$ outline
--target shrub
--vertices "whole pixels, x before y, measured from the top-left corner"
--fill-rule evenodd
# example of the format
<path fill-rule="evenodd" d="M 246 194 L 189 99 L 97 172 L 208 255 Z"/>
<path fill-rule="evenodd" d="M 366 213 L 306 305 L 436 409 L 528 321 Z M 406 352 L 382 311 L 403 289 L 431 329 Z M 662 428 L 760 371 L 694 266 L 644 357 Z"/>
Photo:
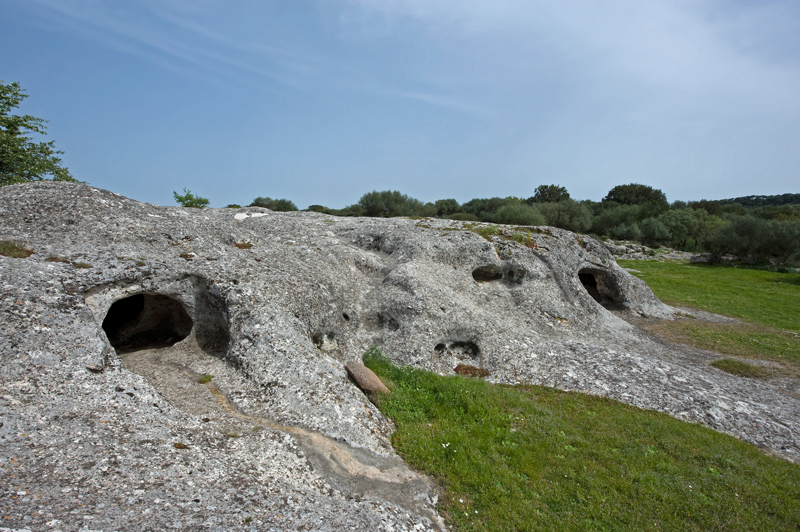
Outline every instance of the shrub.
<path fill-rule="evenodd" d="M 669 209 L 669 204 L 665 195 L 662 191 L 646 185 L 638 184 L 619 185 L 611 189 L 602 202 L 613 202 L 624 205 L 637 205 L 642 206 L 647 215 L 646 217 L 655 216 Z"/>
<path fill-rule="evenodd" d="M 329 210 L 328 214 L 339 216 L 348 216 L 355 217 L 366 216 L 364 209 L 361 205 L 357 204 L 353 204 L 342 209 L 333 209 Z"/>
<path fill-rule="evenodd" d="M 537 207 L 546 220 L 546 224 L 579 233 L 583 233 L 589 230 L 592 226 L 592 214 L 587 206 L 570 199 L 554 203 L 547 203 L 537 204 Z"/>
<path fill-rule="evenodd" d="M 481 220 L 489 222 L 495 221 L 494 216 L 497 210 L 509 203 L 515 201 L 509 198 L 504 198 L 494 197 L 489 199 L 479 198 L 473 199 L 461 206 L 461 211 L 464 212 L 473 214 L 479 217 Z"/>
<path fill-rule="evenodd" d="M 591 232 L 595 234 L 612 236 L 612 229 L 622 224 L 630 226 L 637 223 L 641 218 L 640 214 L 641 210 L 639 206 L 633 205 L 624 205 L 613 203 L 595 204 L 596 210 L 592 223 Z"/>
<path fill-rule="evenodd" d="M 175 190 L 173 193 L 174 198 L 177 203 L 184 207 L 197 208 L 204 208 L 209 204 L 209 200 L 200 196 L 196 196 L 191 192 L 185 188 L 183 190 L 184 194 L 180 195 Z"/>
<path fill-rule="evenodd" d="M 457 200 L 453 199 L 444 199 L 442 200 L 437 200 L 434 204 L 437 210 L 436 215 L 446 217 L 450 217 L 450 215 L 460 212 L 461 207 Z"/>
<path fill-rule="evenodd" d="M 271 209 L 269 210 L 285 212 L 298 210 L 297 206 L 291 201 L 287 199 L 274 199 L 267 197 L 256 197 L 250 205 L 251 206 L 256 206 Z"/>
<path fill-rule="evenodd" d="M 633 240 L 640 241 L 642 234 L 638 224 L 634 223 L 629 224 L 623 223 L 613 227 L 610 231 L 610 236 L 616 239 L 627 240 Z"/>
<path fill-rule="evenodd" d="M 546 225 L 545 217 L 536 208 L 520 202 L 515 202 L 506 204 L 497 210 L 492 217 L 493 222 L 510 225 L 520 225 L 527 226 Z"/>
<path fill-rule="evenodd" d="M 470 213 L 461 212 L 457 212 L 447 216 L 447 218 L 452 220 L 467 221 L 476 221 L 474 222 L 480 221 L 480 218 L 474 214 Z"/>
<path fill-rule="evenodd" d="M 375 217 L 417 216 L 422 215 L 424 205 L 421 201 L 410 197 L 397 191 L 373 191 L 363 195 L 359 200 L 358 203 L 363 209 L 364 216 Z M 431 204 L 432 209 L 427 210 L 435 214 L 435 206 Z"/>
<path fill-rule="evenodd" d="M 552 184 L 550 185 L 540 185 L 536 188 L 534 196 L 527 200 L 528 203 L 555 203 L 570 200 L 570 195 L 565 187 Z"/>
<path fill-rule="evenodd" d="M 671 236 L 669 229 L 659 219 L 653 218 L 648 218 L 640 223 L 641 237 L 643 242 L 648 246 L 657 247 L 669 243 Z"/>

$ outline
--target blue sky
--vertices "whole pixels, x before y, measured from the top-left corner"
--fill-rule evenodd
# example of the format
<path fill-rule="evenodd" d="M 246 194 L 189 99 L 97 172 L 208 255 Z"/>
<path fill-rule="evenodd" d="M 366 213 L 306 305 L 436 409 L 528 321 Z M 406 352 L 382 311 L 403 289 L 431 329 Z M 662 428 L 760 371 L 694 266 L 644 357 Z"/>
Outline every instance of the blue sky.
<path fill-rule="evenodd" d="M 0 80 L 19 82 L 30 95 L 20 111 L 50 120 L 48 135 L 64 153 L 63 160 L 76 178 L 142 201 L 171 205 L 173 191 L 185 188 L 210 199 L 212 206 L 249 202 L 257 196 L 292 199 L 301 209 L 313 203 L 342 208 L 370 190 L 394 189 L 425 201 L 453 197 L 462 202 L 477 197 L 531 196 L 538 184 L 563 184 L 574 198 L 600 200 L 615 184 L 642 183 L 664 190 L 670 201 L 800 192 L 800 1 L 786 1 L 448 0 L 334 0 L 216 1 L 0 0 Z"/>

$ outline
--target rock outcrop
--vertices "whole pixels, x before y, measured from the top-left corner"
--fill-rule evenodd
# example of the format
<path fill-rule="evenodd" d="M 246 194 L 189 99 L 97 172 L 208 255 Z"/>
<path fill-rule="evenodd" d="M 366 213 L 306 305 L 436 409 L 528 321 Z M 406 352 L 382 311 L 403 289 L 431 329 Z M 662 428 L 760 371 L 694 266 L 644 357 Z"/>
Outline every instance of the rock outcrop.
<path fill-rule="evenodd" d="M 404 466 L 388 444 L 392 426 L 348 378 L 345 366 L 376 344 L 394 361 L 451 375 L 459 364 L 486 370 L 492 382 L 540 384 L 606 396 L 711 426 L 791 458 L 800 458 L 797 399 L 770 385 L 730 376 L 706 365 L 712 355 L 687 356 L 648 338 L 621 315 L 670 319 L 675 311 L 659 302 L 646 285 L 617 266 L 608 250 L 591 238 L 552 228 L 500 228 L 443 220 L 338 218 L 318 213 L 279 213 L 260 208 L 202 210 L 148 205 L 81 184 L 35 183 L 0 188 L 0 240 L 14 241 L 35 252 L 28 258 L 0 257 L 0 357 L 0 471 L 4 525 L 25 528 L 116 530 L 184 529 L 189 530 L 422 530 L 440 528 L 434 485 Z"/>

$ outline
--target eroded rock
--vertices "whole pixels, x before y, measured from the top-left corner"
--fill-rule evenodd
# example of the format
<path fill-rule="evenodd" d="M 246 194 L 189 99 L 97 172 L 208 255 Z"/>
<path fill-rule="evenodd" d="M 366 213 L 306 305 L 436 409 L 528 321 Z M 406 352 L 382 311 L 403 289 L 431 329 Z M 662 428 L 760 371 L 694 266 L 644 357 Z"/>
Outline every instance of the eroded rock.
<path fill-rule="evenodd" d="M 684 353 L 651 339 L 620 317 L 672 319 L 676 311 L 662 304 L 642 282 L 618 267 L 605 247 L 589 237 L 544 227 L 520 239 L 513 236 L 525 228 L 505 228 L 484 240 L 464 223 L 447 220 L 356 219 L 301 212 L 279 213 L 260 208 L 198 210 L 145 204 L 84 185 L 42 182 L 0 188 L 0 239 L 21 243 L 36 252 L 28 258 L 0 257 L 0 458 L 4 483 L 37 494 L 38 517 L 8 497 L 0 499 L 7 525 L 37 529 L 56 519 L 62 528 L 147 530 L 174 527 L 211 529 L 414 530 L 436 528 L 435 493 L 424 482 L 413 485 L 414 503 L 394 499 L 389 478 L 349 482 L 395 458 L 389 440 L 393 426 L 348 379 L 345 367 L 376 344 L 395 362 L 452 375 L 458 365 L 482 368 L 492 382 L 541 384 L 610 397 L 710 426 L 790 457 L 799 457 L 797 399 L 770 384 L 730 376 L 707 366 L 714 354 Z M 176 358 L 145 371 L 135 358 L 146 349 L 164 350 Z M 339 468 L 308 450 L 334 441 L 326 456 L 342 456 Z M 185 376 L 212 375 L 207 386 Z M 393 465 L 398 480 L 411 479 Z"/>

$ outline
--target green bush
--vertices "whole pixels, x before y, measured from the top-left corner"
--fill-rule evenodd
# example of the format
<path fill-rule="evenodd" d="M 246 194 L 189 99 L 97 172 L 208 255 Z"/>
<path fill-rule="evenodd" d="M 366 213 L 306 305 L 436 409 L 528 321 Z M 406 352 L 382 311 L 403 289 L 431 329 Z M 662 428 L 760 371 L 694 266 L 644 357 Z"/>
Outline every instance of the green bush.
<path fill-rule="evenodd" d="M 436 215 L 444 217 L 449 217 L 454 214 L 460 212 L 461 207 L 457 200 L 453 199 L 445 199 L 441 200 L 437 200 L 434 204 L 437 210 Z"/>
<path fill-rule="evenodd" d="M 612 229 L 620 225 L 630 226 L 638 223 L 641 218 L 641 208 L 636 205 L 624 205 L 607 202 L 600 204 L 595 204 L 595 210 L 591 228 L 591 232 L 598 235 L 607 235 L 612 236 Z"/>
<path fill-rule="evenodd" d="M 274 199 L 267 197 L 256 197 L 249 206 L 254 206 L 266 208 L 275 211 L 283 212 L 296 211 L 298 210 L 297 206 L 291 201 L 287 199 Z"/>
<path fill-rule="evenodd" d="M 592 226 L 592 214 L 589 208 L 585 205 L 570 199 L 558 202 L 536 204 L 536 207 L 546 219 L 546 224 L 579 233 L 586 233 Z"/>
<path fill-rule="evenodd" d="M 183 190 L 184 194 L 180 195 L 175 190 L 173 193 L 174 198 L 177 203 L 184 207 L 197 208 L 204 208 L 209 204 L 209 200 L 200 196 L 196 196 L 191 192 L 185 188 Z"/>
<path fill-rule="evenodd" d="M 634 223 L 627 224 L 626 222 L 613 227 L 610 231 L 610 236 L 616 239 L 623 240 L 631 240 L 640 241 L 642 234 L 638 224 Z"/>
<path fill-rule="evenodd" d="M 372 191 L 362 196 L 357 203 L 363 210 L 363 215 L 372 217 L 421 216 L 425 206 L 421 201 L 410 197 L 397 191 Z M 431 215 L 435 214 L 435 207 L 432 203 L 433 209 Z"/>
<path fill-rule="evenodd" d="M 612 202 L 624 205 L 636 205 L 641 207 L 644 212 L 643 218 L 657 215 L 669 209 L 669 204 L 665 195 L 662 191 L 646 185 L 638 184 L 629 184 L 627 185 L 619 185 L 611 189 L 607 195 L 603 198 L 603 202 Z"/>
<path fill-rule="evenodd" d="M 666 225 L 656 218 L 647 218 L 641 222 L 640 227 L 642 240 L 647 246 L 658 247 L 669 243 L 672 236 Z"/>
<path fill-rule="evenodd" d="M 478 216 L 481 221 L 494 222 L 494 215 L 500 208 L 513 201 L 512 199 L 506 198 L 492 197 L 494 198 L 477 198 L 469 201 L 461 206 L 461 211 Z"/>
<path fill-rule="evenodd" d="M 540 185 L 536 188 L 534 196 L 525 201 L 529 203 L 554 203 L 566 201 L 571 199 L 569 193 L 565 187 L 552 184 L 550 185 Z"/>
<path fill-rule="evenodd" d="M 537 226 L 546 224 L 546 218 L 535 208 L 522 202 L 515 202 L 506 204 L 497 210 L 492 217 L 492 222 L 510 225 Z"/>

